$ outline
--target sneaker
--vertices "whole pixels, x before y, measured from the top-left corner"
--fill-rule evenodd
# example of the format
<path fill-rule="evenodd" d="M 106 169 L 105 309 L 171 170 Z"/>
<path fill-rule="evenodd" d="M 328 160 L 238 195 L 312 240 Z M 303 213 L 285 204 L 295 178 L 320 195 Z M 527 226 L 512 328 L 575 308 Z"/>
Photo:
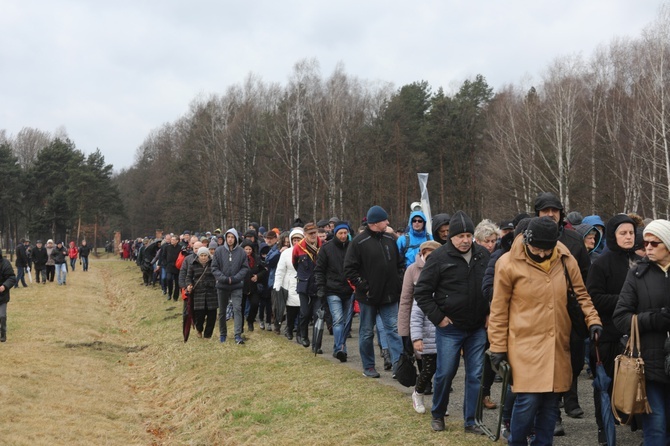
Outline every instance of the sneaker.
<path fill-rule="evenodd" d="M 445 418 L 442 417 L 438 418 L 433 418 L 431 421 L 431 428 L 435 431 L 444 431 L 445 429 L 445 424 L 444 419 Z"/>
<path fill-rule="evenodd" d="M 380 378 L 380 374 L 378 373 L 374 367 L 370 368 L 364 369 L 363 374 L 364 376 L 372 378 Z"/>
<path fill-rule="evenodd" d="M 464 428 L 465 433 L 469 433 L 479 435 L 485 435 L 485 433 L 479 426 L 473 425 L 469 425 Z"/>
<path fill-rule="evenodd" d="M 224 335 L 220 335 L 220 343 L 222 343 L 226 342 L 226 336 Z"/>
<path fill-rule="evenodd" d="M 241 336 L 235 336 L 235 342 L 238 346 L 239 345 L 245 344 L 245 343 Z"/>
<path fill-rule="evenodd" d="M 262 320 L 259 324 L 260 330 L 265 330 L 265 324 Z"/>
<path fill-rule="evenodd" d="M 490 396 L 485 396 L 483 399 L 483 404 L 485 408 L 490 410 L 495 409 L 498 407 L 496 403 L 491 400 Z"/>
<path fill-rule="evenodd" d="M 416 412 L 420 414 L 422 414 L 426 411 L 423 400 L 423 394 L 420 394 L 415 391 L 412 394 L 413 407 Z"/>

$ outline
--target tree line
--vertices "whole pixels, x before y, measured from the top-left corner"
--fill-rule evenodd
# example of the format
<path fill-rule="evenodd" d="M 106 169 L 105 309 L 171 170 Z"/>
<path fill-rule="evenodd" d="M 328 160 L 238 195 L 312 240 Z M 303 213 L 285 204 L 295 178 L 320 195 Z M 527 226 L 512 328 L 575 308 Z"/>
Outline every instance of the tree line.
<path fill-rule="evenodd" d="M 152 235 L 156 229 L 167 231 L 244 227 L 252 220 L 267 226 L 288 227 L 295 219 L 310 220 L 336 216 L 358 222 L 372 204 L 380 204 L 390 212 L 392 225 L 405 225 L 410 203 L 420 198 L 416 172 L 428 172 L 432 213 L 465 210 L 475 221 L 485 217 L 501 220 L 531 209 L 535 196 L 541 191 L 555 191 L 567 209 L 608 217 L 619 212 L 635 212 L 651 218 L 668 218 L 670 210 L 670 9 L 664 4 L 655 20 L 636 38 L 618 38 L 600 46 L 588 59 L 576 54 L 556 58 L 534 82 L 522 81 L 493 90 L 481 73 L 449 92 L 420 80 L 397 88 L 388 83 L 370 82 L 347 73 L 341 64 L 324 78 L 316 58 L 297 61 L 285 84 L 267 83 L 252 74 L 224 92 L 194 99 L 183 116 L 152 131 L 138 148 L 132 165 L 111 178 L 122 198 L 125 217 L 117 220 L 124 237 Z M 43 203 L 33 211 L 23 206 L 15 207 L 27 229 L 43 233 L 74 230 L 74 221 L 104 220 L 109 226 L 122 211 L 116 204 L 91 214 L 76 206 L 75 189 L 67 180 L 64 193 L 42 188 L 59 199 L 60 209 L 67 205 L 67 220 L 48 213 L 52 204 Z M 20 172 L 27 175 L 48 145 L 25 135 L 10 145 Z M 11 214 L 3 212 L 0 223 L 3 234 L 10 226 Z M 73 147 L 73 143 L 60 139 L 58 144 Z M 69 165 L 61 160 L 56 169 Z"/>
<path fill-rule="evenodd" d="M 123 206 L 117 186 L 113 180 L 113 165 L 105 163 L 104 157 L 99 150 L 87 155 L 76 149 L 75 144 L 69 140 L 62 128 L 53 135 L 39 129 L 25 128 L 13 137 L 8 137 L 6 131 L 0 132 L 0 176 L 4 179 L 0 184 L 0 242 L 3 249 L 12 250 L 20 238 L 29 238 L 33 244 L 40 238 L 45 244 L 47 239 L 60 240 L 67 244 L 71 239 L 78 243 L 85 238 L 90 246 L 101 246 L 105 241 L 110 240 L 113 227 L 120 226 L 123 215 Z"/>
<path fill-rule="evenodd" d="M 465 81 L 452 94 L 421 80 L 395 89 L 389 84 L 370 83 L 347 73 L 341 64 L 327 77 L 321 76 L 318 61 L 310 59 L 297 62 L 285 85 L 266 83 L 252 75 L 223 93 L 195 99 L 182 117 L 151 132 L 138 150 L 134 165 L 116 177 L 129 213 L 128 233 L 152 233 L 156 228 L 174 231 L 197 228 L 243 227 L 250 221 L 286 227 L 296 218 L 307 220 L 337 216 L 357 221 L 373 203 L 386 207 L 394 225 L 404 224 L 410 203 L 420 198 L 416 172 L 429 172 L 428 186 L 433 213 L 464 210 L 474 218 L 508 219 L 520 211 L 530 211 L 538 191 L 555 191 L 568 209 L 608 216 L 620 212 L 636 212 L 656 219 L 670 215 L 670 83 L 670 20 L 667 5 L 638 38 L 618 39 L 602 46 L 587 60 L 576 54 L 555 59 L 534 84 L 508 84 L 495 93 L 482 74 Z"/>

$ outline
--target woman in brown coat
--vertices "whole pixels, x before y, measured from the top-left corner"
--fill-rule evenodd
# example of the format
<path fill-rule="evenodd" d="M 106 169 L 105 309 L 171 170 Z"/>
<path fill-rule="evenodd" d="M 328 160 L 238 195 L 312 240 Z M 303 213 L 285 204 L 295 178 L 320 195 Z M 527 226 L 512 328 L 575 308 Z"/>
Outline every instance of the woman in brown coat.
<path fill-rule="evenodd" d="M 559 394 L 568 390 L 573 382 L 569 347 L 571 324 L 567 310 L 568 274 L 592 335 L 602 332 L 601 322 L 583 283 L 578 264 L 564 245 L 558 242 L 558 226 L 551 218 L 533 218 L 523 236 L 516 238 L 509 253 L 502 256 L 496 265 L 493 293 L 488 331 L 493 365 L 498 366 L 503 359 L 508 359 L 512 372 L 513 390 L 517 396 L 512 415 L 510 426 L 511 435 L 509 444 L 526 444 L 526 438 L 534 427 L 537 444 L 551 444 L 558 411 L 557 407 Z"/>

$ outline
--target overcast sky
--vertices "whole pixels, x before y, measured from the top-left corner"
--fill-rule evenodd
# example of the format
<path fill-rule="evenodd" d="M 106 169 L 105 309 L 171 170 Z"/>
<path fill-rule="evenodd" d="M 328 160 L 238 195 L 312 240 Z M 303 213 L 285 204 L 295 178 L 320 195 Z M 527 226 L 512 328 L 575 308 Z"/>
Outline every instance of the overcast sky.
<path fill-rule="evenodd" d="M 186 114 L 190 102 L 201 94 L 224 93 L 229 85 L 241 83 L 251 71 L 265 81 L 285 84 L 295 63 L 308 57 L 319 60 L 323 77 L 328 77 L 337 63 L 342 62 L 347 73 L 365 80 L 392 82 L 396 87 L 426 79 L 435 91 L 441 85 L 447 90 L 480 73 L 494 89 L 530 77 L 537 79 L 555 57 L 580 53 L 587 59 L 599 44 L 607 44 L 615 37 L 639 37 L 642 29 L 655 19 L 663 0 L 578 0 L 544 1 L 533 0 L 407 1 L 385 0 L 296 1 L 276 0 L 230 1 L 121 0 L 106 2 L 79 0 L 0 0 L 0 129 L 14 136 L 23 126 L 53 132 L 62 125 L 78 148 L 88 154 L 98 148 L 116 170 L 133 165 L 136 149 L 151 131 Z"/>

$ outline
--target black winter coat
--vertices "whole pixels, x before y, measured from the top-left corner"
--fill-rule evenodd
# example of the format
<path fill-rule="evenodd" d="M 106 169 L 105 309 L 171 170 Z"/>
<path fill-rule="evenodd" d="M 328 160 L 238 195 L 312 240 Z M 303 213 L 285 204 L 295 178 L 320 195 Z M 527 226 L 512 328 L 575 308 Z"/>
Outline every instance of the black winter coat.
<path fill-rule="evenodd" d="M 167 272 L 173 274 L 178 274 L 179 270 L 176 266 L 176 262 L 182 250 L 182 246 L 179 244 L 174 245 L 168 244 L 161 248 L 166 251 L 164 255 L 165 263 L 165 267 Z"/>
<path fill-rule="evenodd" d="M 83 245 L 78 248 L 80 258 L 81 257 L 88 257 L 91 251 L 91 247 L 87 245 Z"/>
<path fill-rule="evenodd" d="M 5 289 L 0 295 L 0 305 L 10 302 L 10 291 L 16 284 L 16 276 L 12 266 L 9 260 L 0 257 L 0 285 L 4 285 Z"/>
<path fill-rule="evenodd" d="M 399 253 L 395 239 L 389 233 L 375 232 L 367 228 L 363 232 L 357 235 L 350 243 L 345 256 L 344 269 L 346 278 L 356 287 L 355 296 L 360 303 L 375 306 L 398 302 L 400 298 L 404 268 L 404 259 Z"/>
<path fill-rule="evenodd" d="M 254 252 L 252 256 L 254 260 L 254 266 L 248 268 L 247 272 L 244 279 L 243 292 L 244 295 L 250 295 L 259 294 L 259 290 L 258 285 L 262 285 L 263 282 L 267 274 L 267 270 L 262 263 L 259 255 Z M 257 275 L 257 281 L 252 283 L 251 279 L 253 275 Z M 250 263 L 247 255 L 247 262 L 250 266 Z"/>
<path fill-rule="evenodd" d="M 641 343 L 641 353 L 645 363 L 646 380 L 670 384 L 670 376 L 666 375 L 664 369 L 664 361 L 665 357 L 664 346 L 667 335 L 666 331 L 656 331 L 652 325 L 652 319 L 655 313 L 660 312 L 662 308 L 670 309 L 670 277 L 656 264 L 645 257 L 637 266 L 629 271 L 613 314 L 614 325 L 621 333 L 630 333 L 631 318 L 633 314 L 638 314 L 638 324 Z"/>
<path fill-rule="evenodd" d="M 42 248 L 35 247 L 32 251 L 32 257 L 34 264 L 34 268 L 38 270 L 44 269 L 49 257 L 47 253 L 46 247 L 42 246 Z"/>
<path fill-rule="evenodd" d="M 586 283 L 591 261 L 582 237 L 579 233 L 574 230 L 561 227 L 559 238 L 558 240 L 564 244 L 569 250 L 572 255 L 576 259 L 579 266 L 584 283 Z"/>
<path fill-rule="evenodd" d="M 633 250 L 626 251 L 617 246 L 615 231 L 621 223 L 635 223 L 625 215 L 616 215 L 610 219 L 606 227 L 606 238 L 608 249 L 592 263 L 586 283 L 588 292 L 603 324 L 602 342 L 619 342 L 623 333 L 615 327 L 612 317 L 629 270 L 641 259 Z"/>
<path fill-rule="evenodd" d="M 186 285 L 193 285 L 194 287 L 191 293 L 195 310 L 213 310 L 218 308 L 218 303 L 216 285 L 216 280 L 212 272 L 211 259 L 203 266 L 200 262 L 196 260 L 190 263 L 186 279 Z"/>
<path fill-rule="evenodd" d="M 489 252 L 481 246 L 473 243 L 472 248 L 472 255 L 469 265 L 462 255 L 453 245 L 449 239 L 446 244 L 437 249 L 429 256 L 414 288 L 414 299 L 424 313 L 436 326 L 441 323 L 445 316 L 449 318 L 455 327 L 464 330 L 473 330 L 484 327 L 489 310 L 489 301 L 484 295 L 482 289 L 482 281 L 490 256 Z"/>
<path fill-rule="evenodd" d="M 27 248 L 24 244 L 20 244 L 16 249 L 16 259 L 15 264 L 17 268 L 22 267 L 24 268 L 28 266 L 30 262 L 30 257 L 29 257 Z"/>
<path fill-rule="evenodd" d="M 344 272 L 344 262 L 347 249 L 349 245 L 349 240 L 343 243 L 334 237 L 331 241 L 322 246 L 317 257 L 315 271 L 315 278 L 317 289 L 324 291 L 325 295 L 337 295 L 343 297 L 350 297 L 353 291 L 346 278 Z"/>
<path fill-rule="evenodd" d="M 51 257 L 56 265 L 63 264 L 66 262 L 67 254 L 67 250 L 64 245 L 60 248 L 56 245 L 51 252 Z"/>

